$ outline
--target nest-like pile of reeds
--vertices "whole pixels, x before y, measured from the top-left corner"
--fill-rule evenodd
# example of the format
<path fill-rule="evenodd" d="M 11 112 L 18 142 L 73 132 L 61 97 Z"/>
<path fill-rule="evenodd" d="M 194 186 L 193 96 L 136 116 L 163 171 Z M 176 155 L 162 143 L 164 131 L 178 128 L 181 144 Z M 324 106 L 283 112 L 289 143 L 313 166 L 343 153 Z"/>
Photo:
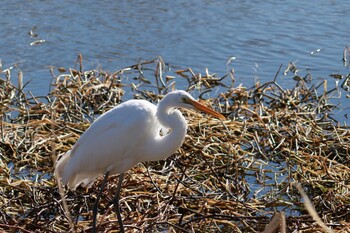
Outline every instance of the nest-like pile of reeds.
<path fill-rule="evenodd" d="M 190 69 L 177 69 L 164 63 L 160 57 L 152 61 L 144 62 L 110 73 L 98 70 L 83 71 L 80 63 L 80 69 L 59 70 L 62 74 L 55 75 L 51 93 L 45 97 L 36 97 L 23 91 L 22 73 L 18 69 L 18 86 L 12 83 L 14 70 L 3 70 L 0 80 L 0 110 L 1 114 L 0 141 L 0 230 L 16 232 L 66 232 L 69 228 L 53 173 L 56 157 L 71 148 L 79 137 L 98 115 L 131 98 L 143 98 L 155 103 L 165 94 L 175 88 L 177 80 L 186 81 L 189 86 L 183 88 L 202 100 L 205 104 L 227 115 L 227 120 L 222 122 L 193 112 L 184 112 L 189 124 L 188 135 L 181 149 L 174 155 L 163 161 L 142 163 L 127 172 L 123 183 L 120 202 L 126 231 L 138 232 L 262 232 L 275 212 L 283 213 L 287 229 L 291 232 L 324 231 L 311 217 L 305 207 L 301 195 L 293 184 L 298 182 L 307 194 L 321 219 L 328 227 L 338 232 L 350 231 L 350 132 L 347 126 L 338 123 L 331 117 L 335 106 L 328 100 L 335 90 L 326 90 L 325 82 L 318 85 L 310 83 L 304 78 L 298 76 L 293 89 L 283 89 L 275 80 L 261 85 L 257 84 L 249 89 L 242 86 L 226 86 L 234 80 L 233 72 L 220 78 L 206 70 L 204 74 L 194 72 Z M 91 231 L 92 208 L 101 179 L 89 189 L 81 187 L 74 192 L 66 191 L 68 207 L 75 223 L 75 232 Z M 113 206 L 113 198 L 118 177 L 111 177 L 104 192 L 99 206 L 98 231 L 108 232 L 119 229 Z"/>

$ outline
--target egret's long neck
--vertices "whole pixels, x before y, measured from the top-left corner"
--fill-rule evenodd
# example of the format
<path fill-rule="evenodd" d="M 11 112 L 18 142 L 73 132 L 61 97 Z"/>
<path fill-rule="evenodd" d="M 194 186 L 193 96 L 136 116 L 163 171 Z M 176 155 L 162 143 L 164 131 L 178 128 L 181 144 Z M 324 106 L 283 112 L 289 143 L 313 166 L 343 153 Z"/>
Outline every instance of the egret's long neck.
<path fill-rule="evenodd" d="M 169 107 L 169 105 L 165 99 L 164 99 L 158 104 L 156 116 L 160 123 L 165 129 L 169 129 L 170 131 L 169 133 L 163 136 L 156 137 L 153 150 L 151 153 L 152 160 L 160 160 L 168 157 L 176 152 L 181 146 L 184 140 L 186 133 L 187 129 L 187 125 L 185 119 L 182 115 L 179 110 L 175 110 L 174 107 Z"/>

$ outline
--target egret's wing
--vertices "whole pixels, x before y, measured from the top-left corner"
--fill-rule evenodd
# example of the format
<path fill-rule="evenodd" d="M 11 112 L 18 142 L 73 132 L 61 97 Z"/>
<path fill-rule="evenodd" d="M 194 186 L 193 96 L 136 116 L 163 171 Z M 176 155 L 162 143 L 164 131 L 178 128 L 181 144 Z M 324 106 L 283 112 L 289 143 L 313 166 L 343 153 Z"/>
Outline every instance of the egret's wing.
<path fill-rule="evenodd" d="M 142 143 L 155 132 L 157 126 L 155 124 L 155 115 L 156 107 L 148 102 L 144 101 L 128 101 L 131 103 L 122 105 L 100 116 L 79 139 L 74 146 L 70 154 L 70 159 L 65 168 L 62 177 L 63 184 L 68 184 L 73 189 L 81 183 L 87 183 L 93 181 L 96 177 L 110 170 L 111 174 L 124 172 L 129 169 L 139 162 L 137 159 L 142 151 Z"/>

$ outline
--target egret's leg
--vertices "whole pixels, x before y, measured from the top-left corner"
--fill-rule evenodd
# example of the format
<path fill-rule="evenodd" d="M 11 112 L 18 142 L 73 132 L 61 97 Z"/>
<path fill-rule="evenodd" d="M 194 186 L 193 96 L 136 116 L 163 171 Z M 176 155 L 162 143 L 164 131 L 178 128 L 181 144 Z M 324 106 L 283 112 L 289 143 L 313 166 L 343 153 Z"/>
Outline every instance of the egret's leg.
<path fill-rule="evenodd" d="M 117 188 L 116 194 L 114 200 L 114 205 L 118 220 L 118 221 L 120 228 L 120 233 L 124 233 L 124 228 L 122 219 L 120 210 L 119 201 L 120 195 L 120 191 L 124 175 L 124 173 L 121 173 L 119 176 L 119 178 Z"/>
<path fill-rule="evenodd" d="M 96 222 L 98 206 L 98 203 L 103 192 L 107 179 L 109 175 L 109 171 L 107 171 L 104 176 L 104 178 L 101 185 L 100 189 L 95 202 L 93 208 L 93 232 L 96 233 Z"/>

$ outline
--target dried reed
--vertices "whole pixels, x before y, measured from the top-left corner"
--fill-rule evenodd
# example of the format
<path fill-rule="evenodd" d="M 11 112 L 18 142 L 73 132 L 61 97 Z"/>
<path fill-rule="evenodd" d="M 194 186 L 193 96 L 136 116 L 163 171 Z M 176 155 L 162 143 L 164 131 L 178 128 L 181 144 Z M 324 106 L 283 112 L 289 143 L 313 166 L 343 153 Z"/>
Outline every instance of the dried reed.
<path fill-rule="evenodd" d="M 185 112 L 189 125 L 188 135 L 182 148 L 174 155 L 163 161 L 139 164 L 125 175 L 121 196 L 121 206 L 126 229 L 132 232 L 258 232 L 263 230 L 275 212 L 284 212 L 288 230 L 302 232 L 323 231 L 306 211 L 300 194 L 292 183 L 300 183 L 324 223 L 336 232 L 350 232 L 350 132 L 348 126 L 340 124 L 332 118 L 332 112 L 337 108 L 328 100 L 335 90 L 327 91 L 325 83 L 312 85 L 303 78 L 297 78 L 293 89 L 283 89 L 277 82 L 278 73 L 273 81 L 247 89 L 242 86 L 233 87 L 234 73 L 219 77 L 206 70 L 204 74 L 196 73 L 191 69 L 178 69 L 167 64 L 160 58 L 149 61 L 141 61 L 137 64 L 111 73 L 99 70 L 83 71 L 80 57 L 80 69 L 58 69 L 64 73 L 57 74 L 52 70 L 53 80 L 51 93 L 44 97 L 36 97 L 25 92 L 22 73 L 18 68 L 19 86 L 13 84 L 11 76 L 15 69 L 3 70 L 0 80 L 0 110 L 1 114 L 0 137 L 0 230 L 16 232 L 48 232 L 69 231 L 69 225 L 65 216 L 53 171 L 55 158 L 69 149 L 97 116 L 123 101 L 132 98 L 141 98 L 156 103 L 162 96 L 176 87 L 176 81 L 185 81 L 189 84 L 184 89 L 201 98 L 204 103 L 226 114 L 229 119 L 221 123 L 216 120 L 204 118 L 200 113 Z M 67 203 L 75 222 L 75 230 L 79 232 L 91 231 L 91 209 L 97 194 L 98 180 L 91 189 L 80 188 L 76 191 L 67 193 Z M 119 229 L 112 205 L 116 182 L 111 176 L 99 207 L 98 227 L 102 231 L 108 232 Z"/>

